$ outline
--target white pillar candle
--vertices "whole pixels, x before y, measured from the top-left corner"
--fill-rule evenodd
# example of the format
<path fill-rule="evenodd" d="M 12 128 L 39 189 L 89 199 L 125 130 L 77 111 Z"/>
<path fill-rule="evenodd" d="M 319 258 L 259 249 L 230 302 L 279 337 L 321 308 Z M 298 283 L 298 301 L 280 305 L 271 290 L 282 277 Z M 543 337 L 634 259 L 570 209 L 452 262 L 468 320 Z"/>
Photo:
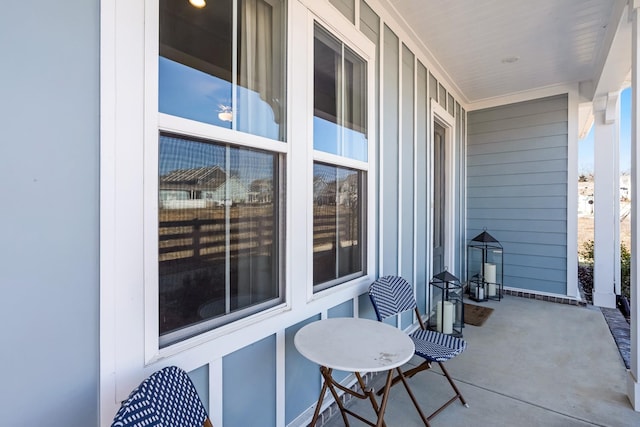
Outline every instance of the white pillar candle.
<path fill-rule="evenodd" d="M 437 327 L 437 331 L 447 334 L 451 334 L 453 331 L 453 303 L 446 301 L 441 301 L 437 303 L 436 311 Z"/>
<path fill-rule="evenodd" d="M 475 295 L 477 300 L 483 300 L 484 298 L 484 287 L 482 284 L 478 284 L 476 287 L 476 295 Z"/>
<path fill-rule="evenodd" d="M 492 283 L 496 283 L 496 265 L 491 263 L 484 263 L 484 276 L 485 282 Z"/>
<path fill-rule="evenodd" d="M 496 284 L 494 283 L 489 283 L 488 286 L 488 296 L 491 297 L 495 297 L 496 295 Z"/>

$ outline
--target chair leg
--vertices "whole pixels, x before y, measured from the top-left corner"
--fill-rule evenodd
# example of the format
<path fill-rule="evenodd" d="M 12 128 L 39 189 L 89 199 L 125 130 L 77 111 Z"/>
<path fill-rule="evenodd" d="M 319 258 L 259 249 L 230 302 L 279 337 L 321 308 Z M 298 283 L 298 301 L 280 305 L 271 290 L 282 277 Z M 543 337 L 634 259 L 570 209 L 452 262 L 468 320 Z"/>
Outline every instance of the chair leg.
<path fill-rule="evenodd" d="M 430 369 L 431 367 L 431 362 L 426 361 L 413 368 L 408 370 L 403 373 L 404 378 L 410 378 L 419 372 Z M 391 385 L 392 386 L 401 380 L 400 376 L 398 375 L 393 378 Z M 379 396 L 382 394 L 382 390 L 378 390 L 377 395 Z"/>
<path fill-rule="evenodd" d="M 409 386 L 405 378 L 406 377 L 401 370 L 401 368 L 396 368 L 398 372 L 398 376 L 396 378 L 400 379 L 403 383 L 405 388 L 411 399 L 414 405 L 426 427 L 430 427 L 430 425 L 427 418 L 420 407 L 417 400 Z"/>
<path fill-rule="evenodd" d="M 470 407 L 467 403 L 459 390 L 451 377 L 442 362 L 438 362 L 440 367 L 448 381 L 456 393 L 456 397 L 460 398 L 461 403 L 467 407 Z"/>
<path fill-rule="evenodd" d="M 465 407 L 469 407 L 459 390 L 453 381 L 453 380 L 444 366 L 442 362 L 438 362 L 441 368 L 444 375 L 455 392 L 456 394 L 439 408 L 426 418 L 429 420 L 433 419 L 437 415 L 451 404 L 459 398 L 461 402 Z"/>

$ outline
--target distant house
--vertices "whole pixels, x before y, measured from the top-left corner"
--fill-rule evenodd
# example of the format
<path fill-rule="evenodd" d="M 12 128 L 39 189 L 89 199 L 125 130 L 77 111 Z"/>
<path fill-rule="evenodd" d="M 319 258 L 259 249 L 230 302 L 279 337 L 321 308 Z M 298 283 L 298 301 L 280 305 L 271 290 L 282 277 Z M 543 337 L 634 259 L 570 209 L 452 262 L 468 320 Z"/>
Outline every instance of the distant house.
<path fill-rule="evenodd" d="M 248 202 L 259 199 L 259 197 L 251 197 L 252 193 L 247 186 L 236 177 L 230 177 L 218 166 L 176 170 L 160 176 L 159 193 L 160 207 L 165 209 L 198 208 L 210 206 L 222 206 Z"/>

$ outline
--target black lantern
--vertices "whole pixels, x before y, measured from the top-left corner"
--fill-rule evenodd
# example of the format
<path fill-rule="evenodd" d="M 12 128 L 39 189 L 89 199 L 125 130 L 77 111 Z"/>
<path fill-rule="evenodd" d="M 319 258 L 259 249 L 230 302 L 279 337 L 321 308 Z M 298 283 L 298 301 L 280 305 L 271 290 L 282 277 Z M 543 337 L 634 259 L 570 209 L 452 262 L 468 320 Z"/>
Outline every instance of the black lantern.
<path fill-rule="evenodd" d="M 476 301 L 501 300 L 503 293 L 503 247 L 498 241 L 485 230 L 473 239 L 472 239 L 468 246 L 467 261 L 467 275 L 469 286 L 469 292 L 470 298 Z"/>
<path fill-rule="evenodd" d="M 457 277 L 445 270 L 434 276 L 432 280 L 429 284 L 431 288 L 432 301 L 435 301 L 435 314 L 429 317 L 428 324 L 429 329 L 458 337 L 462 337 L 462 328 L 464 325 L 464 318 L 463 289 L 462 285 Z"/>

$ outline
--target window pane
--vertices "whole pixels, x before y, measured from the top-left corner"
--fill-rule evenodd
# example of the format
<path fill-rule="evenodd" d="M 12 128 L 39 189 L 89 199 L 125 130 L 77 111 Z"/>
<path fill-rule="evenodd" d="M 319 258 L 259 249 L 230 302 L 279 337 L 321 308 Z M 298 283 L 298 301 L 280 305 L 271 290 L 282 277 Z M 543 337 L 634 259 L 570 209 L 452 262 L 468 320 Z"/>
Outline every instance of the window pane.
<path fill-rule="evenodd" d="M 367 161 L 367 116 L 366 93 L 367 89 L 366 70 L 366 65 L 364 61 L 347 47 L 345 47 L 344 70 L 345 89 L 344 92 L 344 124 L 345 128 L 344 137 L 344 151 L 343 155 L 347 157 Z"/>
<path fill-rule="evenodd" d="M 320 28 L 316 26 L 316 35 L 314 42 L 314 149 L 339 155 L 341 115 L 338 110 L 341 105 L 341 93 L 339 81 L 341 74 L 341 43 Z"/>
<path fill-rule="evenodd" d="M 192 6 L 185 0 L 160 0 L 159 108 L 160 112 L 279 140 L 285 140 L 285 39 L 285 25 L 283 0 L 238 0 L 236 4 L 231 0 L 217 0 L 200 9 Z M 234 26 L 233 15 L 236 6 L 238 18 Z M 234 64 L 234 50 L 237 54 L 237 64 Z M 234 97 L 234 87 L 237 105 L 233 107 Z M 234 43 L 234 32 L 237 36 Z"/>
<path fill-rule="evenodd" d="M 159 112 L 161 112 L 224 127 L 231 128 L 232 77 L 233 72 L 232 59 L 233 27 L 232 22 L 233 5 L 231 0 L 216 0 L 215 7 L 196 8 L 183 0 L 160 0 Z"/>
<path fill-rule="evenodd" d="M 366 62 L 334 37 L 317 25 L 315 29 L 314 50 L 314 149 L 363 161 L 367 161 L 367 97 Z"/>
<path fill-rule="evenodd" d="M 282 0 L 241 0 L 237 25 L 240 29 L 238 35 L 239 83 L 236 114 L 238 130 L 278 140 L 284 140 L 285 122 L 285 97 L 284 93 L 285 81 L 285 52 L 284 9 Z"/>
<path fill-rule="evenodd" d="M 313 251 L 314 263 L 313 278 L 315 289 L 323 289 L 354 277 L 360 276 L 364 273 L 365 245 L 363 240 L 364 232 L 363 215 L 364 173 L 356 170 L 316 163 L 314 167 L 314 180 L 313 184 L 314 198 L 314 229 L 313 233 L 314 243 Z"/>
<path fill-rule="evenodd" d="M 279 278 L 280 274 L 279 241 L 280 231 L 278 197 L 280 186 L 278 156 L 271 153 L 234 147 L 227 145 L 186 139 L 162 133 L 160 137 L 159 192 L 159 303 L 161 344 L 165 345 L 276 304 L 282 300 Z"/>

